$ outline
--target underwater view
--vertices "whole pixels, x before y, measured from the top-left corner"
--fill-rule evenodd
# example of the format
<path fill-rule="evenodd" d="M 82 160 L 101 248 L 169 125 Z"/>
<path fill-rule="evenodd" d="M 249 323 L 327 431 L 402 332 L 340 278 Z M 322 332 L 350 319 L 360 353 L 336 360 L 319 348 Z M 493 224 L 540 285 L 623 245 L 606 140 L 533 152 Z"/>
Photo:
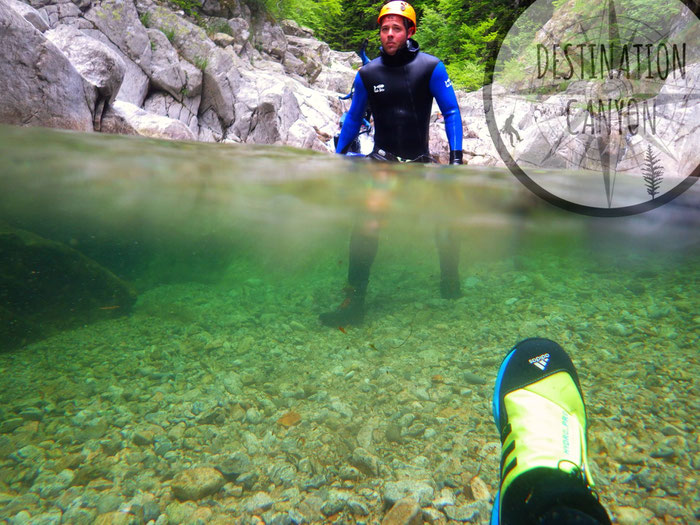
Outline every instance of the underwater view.
<path fill-rule="evenodd" d="M 512 346 L 527 337 L 545 337 L 560 343 L 576 364 L 588 411 L 588 452 L 596 491 L 617 524 L 697 523 L 700 516 L 698 415 L 700 411 L 700 184 L 652 212 L 621 218 L 590 218 L 555 208 L 527 191 L 505 168 L 383 164 L 282 147 L 187 143 L 0 126 L 0 524 L 200 524 L 402 523 L 384 518 L 394 503 L 409 494 L 419 502 L 424 523 L 487 523 L 499 484 L 500 440 L 492 415 L 492 398 L 499 365 Z M 342 305 L 348 277 L 348 252 L 352 231 L 369 224 L 378 235 L 378 250 L 369 277 L 363 322 L 326 326 L 318 318 Z M 458 254 L 459 292 L 443 299 L 438 251 L 446 238 Z M 587 188 L 586 174 L 555 173 L 569 187 L 577 176 Z"/>

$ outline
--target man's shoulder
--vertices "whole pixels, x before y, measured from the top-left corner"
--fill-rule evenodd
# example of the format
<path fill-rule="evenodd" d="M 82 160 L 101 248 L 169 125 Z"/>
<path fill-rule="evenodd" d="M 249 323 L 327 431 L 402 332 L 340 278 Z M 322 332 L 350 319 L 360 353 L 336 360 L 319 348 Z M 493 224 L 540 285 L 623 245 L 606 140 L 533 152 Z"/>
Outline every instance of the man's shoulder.
<path fill-rule="evenodd" d="M 373 70 L 384 66 L 381 59 L 381 56 L 378 56 L 360 68 L 359 72 L 360 74 L 364 71 L 371 71 Z"/>
<path fill-rule="evenodd" d="M 442 61 L 435 56 L 425 52 L 419 51 L 417 54 L 416 59 L 422 61 L 423 63 L 435 66 Z"/>

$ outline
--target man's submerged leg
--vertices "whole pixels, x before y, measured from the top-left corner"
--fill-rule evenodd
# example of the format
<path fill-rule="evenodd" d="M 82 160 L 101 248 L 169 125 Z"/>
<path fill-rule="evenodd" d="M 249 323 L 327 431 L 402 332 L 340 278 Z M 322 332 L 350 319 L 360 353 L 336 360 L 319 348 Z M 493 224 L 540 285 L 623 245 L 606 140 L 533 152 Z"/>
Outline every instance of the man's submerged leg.
<path fill-rule="evenodd" d="M 352 233 L 350 242 L 348 276 L 348 285 L 345 289 L 345 298 L 339 307 L 334 311 L 321 314 L 319 318 L 323 324 L 332 327 L 350 324 L 359 324 L 364 320 L 365 308 L 365 299 L 371 267 L 378 250 L 378 232 L 376 228 L 356 227 Z"/>
<path fill-rule="evenodd" d="M 441 273 L 440 282 L 440 289 L 441 297 L 445 299 L 456 299 L 462 297 L 459 275 L 459 261 L 460 249 L 459 238 L 452 227 L 439 226 L 436 230 L 436 242 L 438 250 L 439 260 Z"/>
<path fill-rule="evenodd" d="M 534 338 L 524 340 L 513 348 L 503 361 L 497 377 L 493 403 L 493 413 L 502 441 L 501 478 L 500 491 L 495 499 L 491 525 L 554 524 L 608 525 L 611 521 L 592 488 L 593 484 L 587 461 L 586 413 L 577 373 L 569 357 L 559 345 L 547 339 Z"/>

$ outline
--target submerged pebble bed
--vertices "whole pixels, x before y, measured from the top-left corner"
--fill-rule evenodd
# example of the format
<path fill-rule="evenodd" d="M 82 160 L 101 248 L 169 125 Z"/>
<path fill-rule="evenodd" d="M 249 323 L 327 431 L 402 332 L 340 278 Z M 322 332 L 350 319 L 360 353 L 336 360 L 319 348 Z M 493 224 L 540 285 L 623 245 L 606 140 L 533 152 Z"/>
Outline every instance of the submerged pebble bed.
<path fill-rule="evenodd" d="M 425 523 L 487 523 L 497 486 L 500 445 L 491 416 L 492 385 L 503 355 L 517 340 L 530 336 L 550 337 L 564 346 L 578 367 L 589 411 L 589 453 L 600 498 L 619 523 L 694 523 L 700 514 L 697 471 L 700 467 L 698 334 L 700 326 L 697 279 L 691 265 L 659 269 L 615 267 L 543 257 L 463 266 L 463 298 L 453 301 L 438 300 L 435 278 L 385 267 L 374 270 L 365 325 L 340 329 L 321 327 L 315 316 L 334 305 L 341 275 L 325 274 L 306 282 L 273 283 L 260 276 L 243 279 L 236 287 L 183 284 L 157 287 L 142 293 L 132 315 L 64 332 L 13 353 L 0 354 L 0 519 L 11 524 L 242 523 L 246 524 L 357 523 L 405 523 L 388 509 L 407 495 L 413 498 Z M 416 507 L 404 502 L 408 516 Z"/>

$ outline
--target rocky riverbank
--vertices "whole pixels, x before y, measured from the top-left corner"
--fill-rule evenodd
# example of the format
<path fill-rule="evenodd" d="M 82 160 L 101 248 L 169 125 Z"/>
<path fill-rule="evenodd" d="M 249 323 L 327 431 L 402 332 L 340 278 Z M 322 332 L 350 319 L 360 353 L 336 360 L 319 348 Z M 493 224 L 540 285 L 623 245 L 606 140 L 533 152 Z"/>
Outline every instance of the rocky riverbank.
<path fill-rule="evenodd" d="M 349 106 L 337 97 L 348 92 L 361 61 L 354 53 L 337 52 L 292 21 L 276 22 L 264 13 L 252 10 L 245 2 L 206 0 L 195 18 L 173 8 L 172 4 L 150 0 L 5 0 L 0 6 L 0 45 L 10 53 L 0 63 L 0 92 L 4 93 L 0 113 L 0 122 L 184 140 L 288 145 L 328 152 L 340 115 Z M 475 164 L 495 164 L 497 156 L 485 128 L 480 94 L 460 94 L 465 120 L 467 158 Z M 442 118 L 434 107 L 431 149 L 444 161 L 448 152 Z"/>

